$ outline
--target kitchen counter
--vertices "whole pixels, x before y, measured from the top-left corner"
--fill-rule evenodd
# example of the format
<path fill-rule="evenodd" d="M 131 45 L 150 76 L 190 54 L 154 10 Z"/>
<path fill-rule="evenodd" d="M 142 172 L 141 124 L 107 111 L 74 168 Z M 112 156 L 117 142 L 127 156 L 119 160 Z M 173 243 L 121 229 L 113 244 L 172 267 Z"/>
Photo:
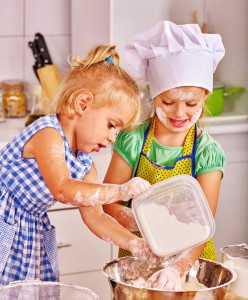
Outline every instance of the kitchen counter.
<path fill-rule="evenodd" d="M 202 123 L 204 130 L 205 130 L 211 134 L 225 134 L 243 132 L 248 132 L 248 115 L 244 115 L 228 116 L 222 115 L 224 116 L 211 117 L 203 119 Z"/>

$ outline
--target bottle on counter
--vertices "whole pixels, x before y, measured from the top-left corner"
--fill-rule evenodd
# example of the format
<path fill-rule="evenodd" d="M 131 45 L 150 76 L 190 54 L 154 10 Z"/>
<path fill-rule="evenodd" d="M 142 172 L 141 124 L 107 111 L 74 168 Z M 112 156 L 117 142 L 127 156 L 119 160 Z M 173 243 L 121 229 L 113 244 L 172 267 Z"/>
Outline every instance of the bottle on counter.
<path fill-rule="evenodd" d="M 2 81 L 2 86 L 3 92 L 2 96 L 3 100 L 3 104 L 6 118 L 16 118 L 23 117 L 25 116 L 27 112 L 26 105 L 26 96 L 24 90 L 24 82 L 20 80 L 5 80 L 7 81 Z"/>
<path fill-rule="evenodd" d="M 42 95 L 42 86 L 37 84 L 33 86 L 32 99 L 32 107 L 30 115 L 29 115 L 25 124 L 25 126 L 28 126 L 29 125 L 39 118 L 46 115 L 48 113 L 49 99 L 43 98 Z"/>

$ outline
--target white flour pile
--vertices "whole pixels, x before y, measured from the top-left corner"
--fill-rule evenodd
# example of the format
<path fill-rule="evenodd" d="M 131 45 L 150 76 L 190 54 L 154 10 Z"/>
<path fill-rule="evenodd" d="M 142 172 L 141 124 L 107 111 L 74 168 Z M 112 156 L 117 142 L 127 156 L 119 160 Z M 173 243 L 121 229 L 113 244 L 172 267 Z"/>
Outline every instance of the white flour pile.
<path fill-rule="evenodd" d="M 194 291 L 204 289 L 206 289 L 206 287 L 205 285 L 200 283 L 197 279 L 198 278 L 192 278 L 192 276 L 188 282 L 182 281 L 182 284 L 181 291 Z M 138 278 L 134 280 L 130 280 L 129 284 L 133 285 L 134 287 L 143 288 L 147 288 L 146 284 L 146 280 L 144 278 L 140 277 L 138 277 Z"/>

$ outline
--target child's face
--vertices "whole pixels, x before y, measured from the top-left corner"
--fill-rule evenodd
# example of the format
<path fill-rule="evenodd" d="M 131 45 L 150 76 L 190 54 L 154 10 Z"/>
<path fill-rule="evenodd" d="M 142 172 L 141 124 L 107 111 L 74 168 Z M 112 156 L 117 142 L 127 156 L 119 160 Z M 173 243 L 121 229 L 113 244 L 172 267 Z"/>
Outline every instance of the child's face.
<path fill-rule="evenodd" d="M 159 95 L 155 98 L 156 114 L 158 118 L 170 131 L 177 132 L 182 132 L 188 129 L 197 122 L 201 115 L 204 103 L 207 96 L 206 90 L 201 88 L 195 87 L 179 87 L 167 91 Z"/>
<path fill-rule="evenodd" d="M 92 106 L 88 107 L 87 108 L 82 115 L 77 117 L 78 118 L 77 123 L 75 127 L 75 139 L 76 143 L 75 148 L 85 153 L 90 153 L 94 151 L 99 152 L 101 148 L 106 148 L 109 143 L 113 143 L 116 139 L 116 137 L 120 130 L 126 128 L 132 116 L 132 108 L 127 105 L 121 105 L 119 104 L 113 107 L 104 107 L 96 108 Z"/>

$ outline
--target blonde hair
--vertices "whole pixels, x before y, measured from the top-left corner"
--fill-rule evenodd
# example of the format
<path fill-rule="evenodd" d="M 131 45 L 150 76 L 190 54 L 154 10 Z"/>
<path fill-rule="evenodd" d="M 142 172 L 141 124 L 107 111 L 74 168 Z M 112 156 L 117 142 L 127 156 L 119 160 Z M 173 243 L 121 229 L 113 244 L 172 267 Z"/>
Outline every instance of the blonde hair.
<path fill-rule="evenodd" d="M 141 102 L 140 92 L 137 84 L 119 65 L 119 55 L 115 48 L 115 45 L 101 44 L 90 50 L 85 60 L 81 59 L 79 55 L 75 56 L 70 63 L 71 69 L 67 71 L 60 85 L 60 87 L 54 99 L 56 114 L 67 114 L 71 117 L 76 114 L 75 100 L 79 94 L 86 91 L 93 94 L 93 106 L 97 108 L 118 105 L 118 103 L 125 103 L 132 106 L 132 115 L 128 125 L 128 129 L 133 128 L 139 124 L 141 112 Z"/>

